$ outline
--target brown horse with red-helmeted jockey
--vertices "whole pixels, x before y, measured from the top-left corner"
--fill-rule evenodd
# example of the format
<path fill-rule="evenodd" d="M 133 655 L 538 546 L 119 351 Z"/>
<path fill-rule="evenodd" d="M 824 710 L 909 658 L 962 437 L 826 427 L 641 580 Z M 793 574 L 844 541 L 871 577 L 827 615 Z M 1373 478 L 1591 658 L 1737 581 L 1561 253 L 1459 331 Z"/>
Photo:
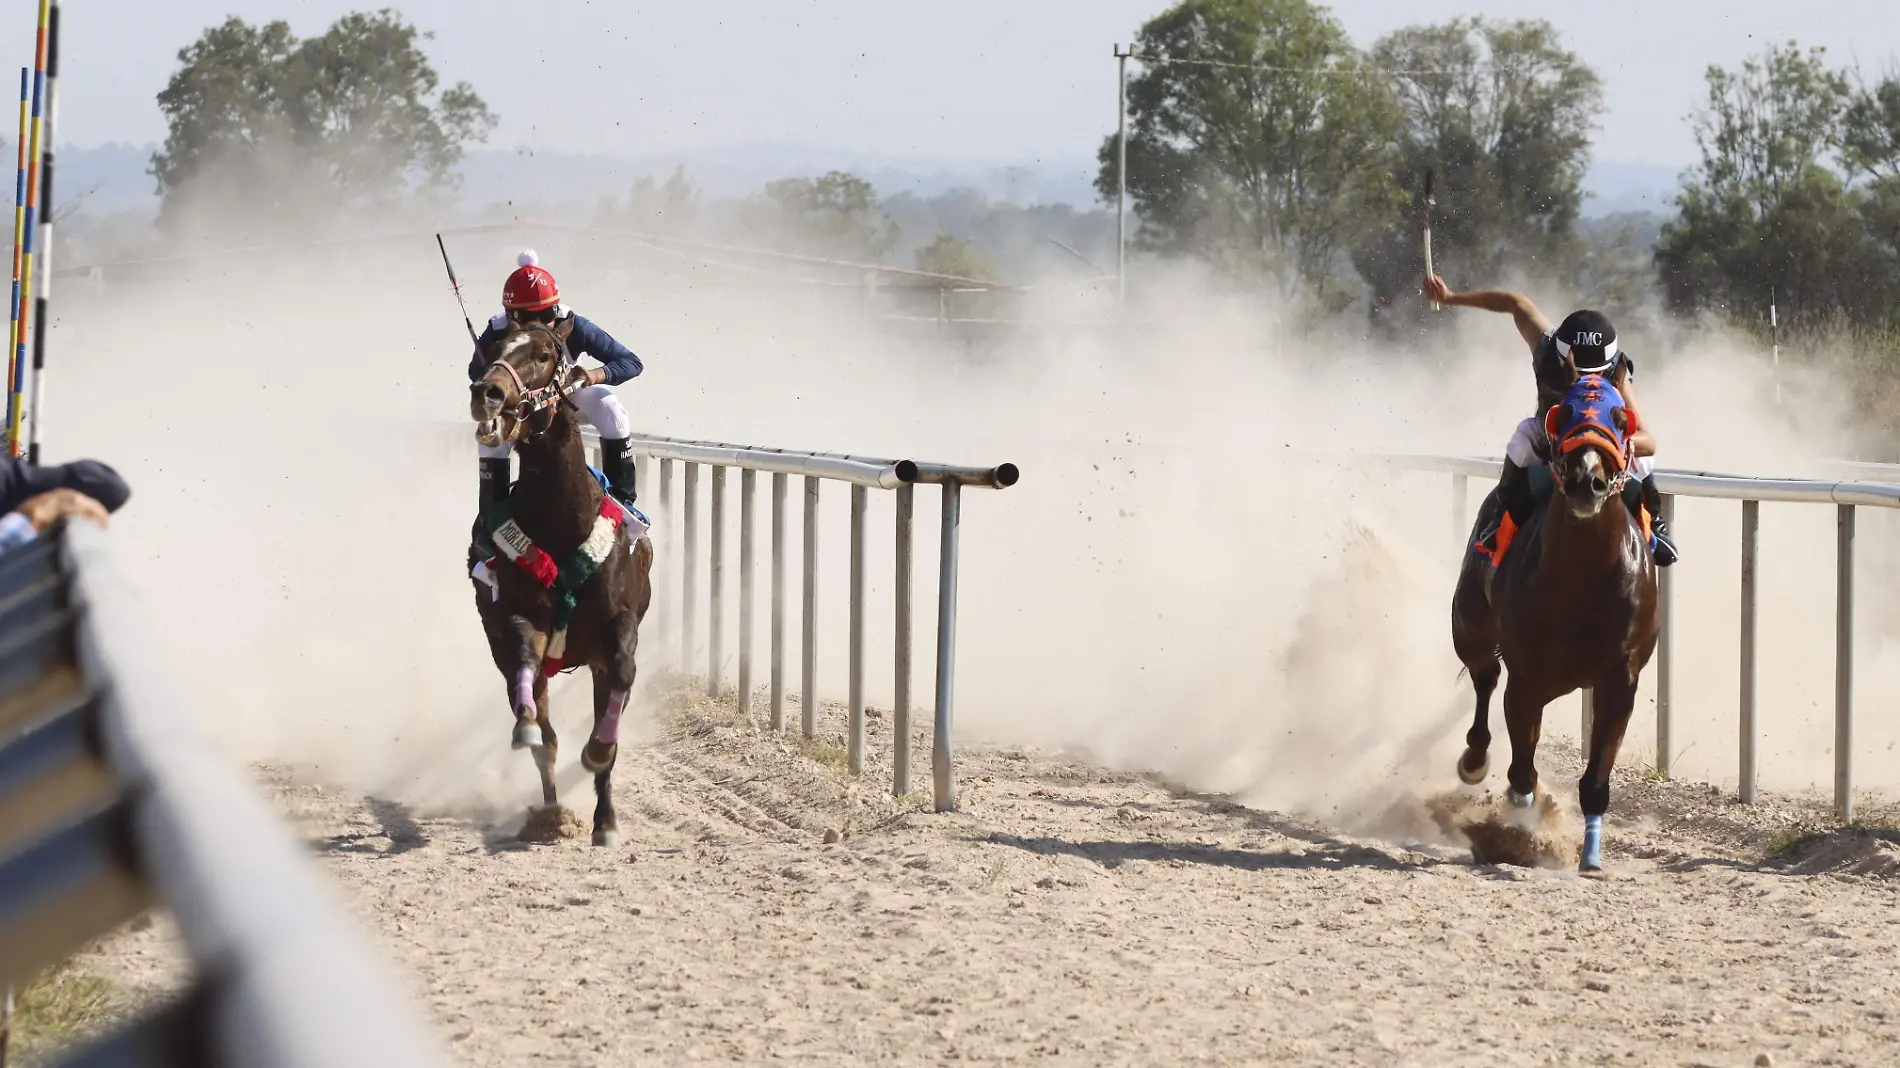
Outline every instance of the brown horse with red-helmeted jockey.
<path fill-rule="evenodd" d="M 595 777 L 594 845 L 616 846 L 618 835 L 611 797 L 611 773 L 617 758 L 619 726 L 635 679 L 639 623 L 650 605 L 653 552 L 642 515 L 614 499 L 587 465 L 583 441 L 566 395 L 578 384 L 565 336 L 570 321 L 513 323 L 487 346 L 488 368 L 471 387 L 471 414 L 485 443 L 514 442 L 521 474 L 503 500 L 478 519 L 469 558 L 478 608 L 494 662 L 505 678 L 515 721 L 512 746 L 533 749 L 547 806 L 559 804 L 553 774 L 559 744 L 549 717 L 548 677 L 558 672 L 586 665 L 594 680 L 594 727 L 581 762 Z"/>
<path fill-rule="evenodd" d="M 1488 704 L 1503 669 L 1509 671 L 1503 700 L 1512 756 L 1508 772 L 1510 804 L 1525 808 L 1533 805 L 1538 776 L 1534 761 L 1545 706 L 1561 696 L 1586 688 L 1593 692 L 1593 715 L 1579 795 L 1585 819 L 1585 838 L 1579 866 L 1584 871 L 1601 869 L 1601 821 L 1608 807 L 1611 771 L 1634 705 L 1639 677 L 1657 644 L 1657 571 L 1645 522 L 1621 504 L 1621 492 L 1630 474 L 1630 437 L 1636 422 L 1612 383 L 1600 375 L 1582 375 L 1546 417 L 1551 490 L 1496 563 L 1477 553 L 1466 551 L 1453 603 L 1452 628 L 1455 651 L 1470 673 L 1476 692 L 1476 712 L 1457 771 L 1468 785 L 1482 781 L 1488 770 Z M 1481 509 L 1471 540 L 1494 519 L 1499 505 L 1494 491 Z"/>

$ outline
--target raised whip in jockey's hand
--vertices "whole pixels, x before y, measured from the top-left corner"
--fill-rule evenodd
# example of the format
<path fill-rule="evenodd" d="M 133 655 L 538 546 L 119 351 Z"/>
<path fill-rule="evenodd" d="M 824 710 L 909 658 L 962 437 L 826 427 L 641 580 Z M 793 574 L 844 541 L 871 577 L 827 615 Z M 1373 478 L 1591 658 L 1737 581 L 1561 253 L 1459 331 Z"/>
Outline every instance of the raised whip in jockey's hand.
<path fill-rule="evenodd" d="M 1528 475 L 1529 468 L 1548 460 L 1543 415 L 1562 398 L 1578 374 L 1601 374 L 1617 389 L 1632 420 L 1631 451 L 1632 493 L 1628 503 L 1634 512 L 1649 514 L 1652 553 L 1658 566 L 1670 566 L 1679 556 L 1662 516 L 1660 494 L 1654 483 L 1654 439 L 1638 412 L 1634 389 L 1634 360 L 1619 347 L 1614 326 L 1602 312 L 1578 309 L 1554 329 L 1542 311 L 1525 294 L 1497 289 L 1455 293 L 1440 276 L 1430 275 L 1424 279 L 1423 294 L 1428 300 L 1445 306 L 1474 308 L 1511 315 L 1519 335 L 1530 348 L 1538 395 L 1535 415 L 1520 422 L 1509 443 L 1497 492 L 1501 508 L 1497 525 L 1486 532 L 1475 548 L 1497 564 L 1516 529 L 1526 522 L 1535 505 Z"/>
<path fill-rule="evenodd" d="M 600 434 L 602 472 L 614 497 L 630 507 L 636 499 L 635 466 L 630 448 L 631 420 L 613 388 L 643 373 L 641 359 L 594 323 L 562 304 L 558 285 L 531 249 L 517 256 L 518 268 L 508 277 L 503 290 L 504 311 L 494 316 L 480 337 L 468 370 L 471 383 L 478 380 L 492 361 L 486 350 L 512 323 L 538 322 L 551 327 L 564 321 L 571 324 L 565 343 L 573 357 L 590 356 L 602 365 L 594 368 L 575 367 L 566 385 L 576 409 Z M 481 470 L 480 508 L 484 514 L 508 494 L 512 445 L 505 443 L 479 446 Z"/>

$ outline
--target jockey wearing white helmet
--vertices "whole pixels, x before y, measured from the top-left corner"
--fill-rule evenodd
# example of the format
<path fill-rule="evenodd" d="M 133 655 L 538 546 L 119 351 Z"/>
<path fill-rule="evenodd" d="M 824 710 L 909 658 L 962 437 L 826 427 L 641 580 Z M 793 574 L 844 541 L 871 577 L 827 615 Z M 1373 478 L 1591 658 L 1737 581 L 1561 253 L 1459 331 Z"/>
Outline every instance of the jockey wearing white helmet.
<path fill-rule="evenodd" d="M 537 255 L 530 249 L 517 256 L 518 268 L 507 278 L 503 293 L 504 312 L 494 316 L 480 338 L 469 368 L 470 381 L 477 381 L 489 365 L 483 351 L 506 331 L 511 322 L 538 322 L 550 324 L 563 320 L 573 321 L 567 344 L 573 356 L 590 355 L 603 366 L 584 370 L 585 385 L 569 395 L 582 417 L 599 432 L 603 472 L 613 496 L 629 506 L 636 500 L 635 466 L 629 446 L 632 422 L 612 388 L 641 374 L 644 366 L 637 356 L 595 324 L 560 303 L 560 292 L 552 275 L 538 265 Z M 509 493 L 511 445 L 505 442 L 494 446 L 480 445 L 481 468 L 480 505 L 483 513 Z"/>

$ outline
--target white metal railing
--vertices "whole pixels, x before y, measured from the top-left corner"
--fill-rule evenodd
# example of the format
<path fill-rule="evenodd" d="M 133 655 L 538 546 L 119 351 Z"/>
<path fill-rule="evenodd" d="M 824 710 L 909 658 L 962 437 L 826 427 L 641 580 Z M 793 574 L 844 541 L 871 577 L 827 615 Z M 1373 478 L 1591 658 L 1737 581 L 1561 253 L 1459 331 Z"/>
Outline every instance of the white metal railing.
<path fill-rule="evenodd" d="M 1756 638 L 1759 506 L 1761 502 L 1831 504 L 1837 507 L 1837 549 L 1834 786 L 1836 811 L 1844 822 L 1853 820 L 1853 684 L 1854 555 L 1857 507 L 1900 508 L 1900 485 L 1870 482 L 1746 477 L 1716 473 L 1658 469 L 1655 475 L 1665 520 L 1673 519 L 1676 496 L 1742 501 L 1739 794 L 1743 803 L 1753 803 L 1757 797 Z M 1502 461 L 1490 458 L 1432 455 L 1374 457 L 1399 469 L 1452 474 L 1454 536 L 1462 540 L 1469 532 L 1466 504 L 1468 478 L 1498 479 Z M 1656 762 L 1659 773 L 1668 774 L 1671 749 L 1671 621 L 1673 614 L 1671 569 L 1661 570 L 1659 592 L 1660 635 L 1656 659 Z M 1836 460 L 1847 470 L 1900 473 L 1900 467 Z M 1589 692 L 1583 694 L 1585 725 L 1590 717 Z"/>
<path fill-rule="evenodd" d="M 432 1065 L 441 1053 L 406 997 L 316 879 L 301 844 L 245 778 L 198 729 L 181 693 L 171 687 L 151 640 L 157 629 L 130 604 L 104 532 L 81 521 L 62 533 L 0 556 L 0 984 L 17 982 L 157 904 L 174 915 L 197 974 L 182 997 L 73 1054 L 68 1063 L 229 1064 L 284 1066 Z"/>
<path fill-rule="evenodd" d="M 749 711 L 753 682 L 756 473 L 771 474 L 771 571 L 769 713 L 772 729 L 785 729 L 785 611 L 787 478 L 803 477 L 801 704 L 801 730 L 807 738 L 815 734 L 819 704 L 816 680 L 818 513 L 821 482 L 831 480 L 851 485 L 847 760 L 852 775 L 862 774 L 865 724 L 865 528 L 869 489 L 893 490 L 896 494 L 893 743 L 893 795 L 902 796 L 910 791 L 913 506 L 915 484 L 938 484 L 942 491 L 932 772 L 935 810 L 955 810 L 952 723 L 961 489 L 965 487 L 1008 488 L 1020 478 L 1015 464 L 974 467 L 827 454 L 635 435 L 630 446 L 636 457 L 639 484 L 646 485 L 647 464 L 658 460 L 660 510 L 674 515 L 673 464 L 680 464 L 682 534 L 679 553 L 668 555 L 680 572 L 680 660 L 690 674 L 697 629 L 698 468 L 710 467 L 709 630 L 706 682 L 708 694 L 719 695 L 723 667 L 726 471 L 740 470 L 739 634 L 737 698 L 741 712 Z"/>

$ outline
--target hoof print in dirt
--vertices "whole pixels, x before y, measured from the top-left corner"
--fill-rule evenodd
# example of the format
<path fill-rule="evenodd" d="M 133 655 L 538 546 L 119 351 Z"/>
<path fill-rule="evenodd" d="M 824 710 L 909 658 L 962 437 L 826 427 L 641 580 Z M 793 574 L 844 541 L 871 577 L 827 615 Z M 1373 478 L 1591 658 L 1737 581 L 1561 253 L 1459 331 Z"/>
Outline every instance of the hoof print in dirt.
<path fill-rule="evenodd" d="M 588 830 L 576 812 L 563 806 L 549 806 L 529 809 L 527 817 L 517 838 L 524 842 L 547 843 L 580 836 Z"/>

